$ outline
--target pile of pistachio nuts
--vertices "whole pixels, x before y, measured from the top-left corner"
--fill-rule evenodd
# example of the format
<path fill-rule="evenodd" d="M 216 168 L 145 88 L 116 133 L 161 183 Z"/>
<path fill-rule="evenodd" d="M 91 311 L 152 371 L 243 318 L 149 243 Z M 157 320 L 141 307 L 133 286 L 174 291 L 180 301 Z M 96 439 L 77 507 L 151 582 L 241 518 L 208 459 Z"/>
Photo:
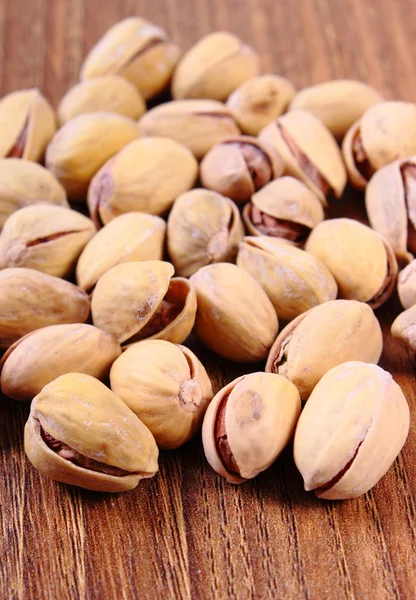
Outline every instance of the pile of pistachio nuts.
<path fill-rule="evenodd" d="M 392 334 L 416 350 L 416 183 L 416 103 L 385 100 L 379 92 L 360 81 L 334 80 L 297 91 L 285 77 L 260 73 L 258 53 L 234 35 L 222 31 L 209 34 L 184 52 L 158 27 L 140 18 L 128 18 L 113 26 L 89 53 L 81 69 L 80 82 L 67 92 L 55 111 L 38 89 L 14 91 L 0 100 L 0 303 L 1 391 L 12 400 L 32 402 L 24 436 L 25 451 L 34 468 L 52 479 L 92 490 L 115 492 L 129 490 L 158 471 L 158 449 L 175 449 L 200 432 L 209 465 L 231 483 L 242 483 L 268 468 L 293 439 L 294 459 L 307 489 L 326 499 L 354 498 L 368 491 L 385 474 L 401 450 L 409 431 L 409 408 L 402 391 L 389 373 L 377 366 L 383 347 L 381 327 L 374 313 L 397 289 L 405 311 L 392 324 Z M 214 396 L 207 370 L 185 343 L 191 332 L 209 349 L 227 361 L 258 364 L 258 371 L 233 380 Z M 370 227 L 350 218 L 326 219 L 327 207 L 340 198 L 347 183 L 364 192 Z"/>

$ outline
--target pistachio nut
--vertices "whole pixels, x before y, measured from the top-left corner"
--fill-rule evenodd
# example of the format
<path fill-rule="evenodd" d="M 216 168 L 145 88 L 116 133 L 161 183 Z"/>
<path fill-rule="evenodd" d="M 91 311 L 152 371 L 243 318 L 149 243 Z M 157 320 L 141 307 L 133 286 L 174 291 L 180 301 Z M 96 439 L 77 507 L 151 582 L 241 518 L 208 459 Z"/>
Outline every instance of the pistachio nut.
<path fill-rule="evenodd" d="M 279 320 L 290 321 L 302 313 L 320 304 L 337 299 L 337 285 L 334 278 L 326 267 L 312 255 L 289 244 L 285 241 L 265 236 L 258 237 L 246 237 L 240 242 L 237 258 L 237 266 L 245 270 L 258 281 L 269 297 L 276 311 Z"/>
<path fill-rule="evenodd" d="M 32 402 L 30 414 L 25 427 L 24 442 L 25 451 L 29 460 L 38 471 L 54 480 L 95 491 L 116 492 L 128 491 L 136 487 L 142 478 L 152 477 L 158 470 L 158 450 L 153 437 L 147 428 L 119 397 L 98 380 L 86 374 L 68 372 L 45 386 Z"/>
<path fill-rule="evenodd" d="M 405 310 L 416 304 L 416 259 L 414 259 L 398 274 L 398 294 L 402 305 Z"/>
<path fill-rule="evenodd" d="M 120 263 L 133 261 L 162 260 L 165 237 L 166 225 L 165 221 L 159 217 L 143 213 L 137 212 L 135 213 L 126 213 L 115 218 L 99 231 L 86 245 L 79 258 L 76 269 L 76 275 L 77 283 L 80 288 L 90 292 L 99 278 L 111 268 Z"/>
<path fill-rule="evenodd" d="M 109 74 L 117 74 L 127 79 L 139 89 L 145 99 L 152 98 L 164 90 L 169 83 L 174 68 L 180 58 L 181 52 L 177 45 L 173 44 L 164 30 L 141 18 L 130 17 L 121 21 L 109 29 L 89 53 L 81 69 L 81 80 L 87 80 Z"/>
<path fill-rule="evenodd" d="M 344 79 L 336 79 L 305 88 L 297 92 L 290 104 L 289 110 L 296 109 L 301 109 L 311 112 L 323 122 L 337 140 L 342 140 L 349 128 L 372 106 L 383 101 L 383 96 L 373 87 L 361 81 Z"/>
<path fill-rule="evenodd" d="M 213 146 L 203 159 L 200 166 L 200 177 L 202 184 L 205 188 L 211 189 L 237 202 L 246 202 L 258 190 L 283 173 L 283 165 L 279 155 L 271 145 L 249 136 L 237 136 L 228 138 L 220 143 Z"/>
<path fill-rule="evenodd" d="M 6 159 L 0 159 L 0 231 L 9 215 L 15 211 L 26 206 L 41 203 L 47 203 L 54 205 L 63 206 L 69 208 L 64 188 L 47 169 L 33 162 L 21 159 L 10 158 Z"/>
<path fill-rule="evenodd" d="M 364 189 L 373 174 L 387 164 L 397 159 L 404 158 L 416 153 L 416 104 L 410 102 L 390 101 L 377 104 L 369 108 L 356 123 L 351 126 L 343 141 L 342 150 L 350 181 L 353 186 L 359 189 Z"/>
<path fill-rule="evenodd" d="M 238 244 L 243 237 L 244 231 L 239 212 L 237 207 L 231 200 L 212 191 L 201 189 L 194 189 L 178 197 L 175 201 L 169 216 L 167 227 L 167 244 L 168 252 L 177 274 L 187 278 L 200 268 L 211 263 L 233 261 L 237 252 Z"/>
<path fill-rule="evenodd" d="M 63 97 L 58 107 L 57 115 L 61 125 L 83 113 L 104 112 L 116 113 L 134 120 L 139 119 L 146 110 L 146 104 L 139 90 L 131 83 L 119 75 L 110 74 L 88 80 L 82 81 L 70 89 Z"/>
<path fill-rule="evenodd" d="M 46 166 L 64 187 L 69 197 L 74 200 L 83 200 L 86 196 L 91 179 L 100 168 L 116 153 L 138 137 L 137 124 L 132 120 L 114 113 L 98 112 L 80 115 L 69 121 L 58 131 L 49 144 L 46 153 Z"/>
<path fill-rule="evenodd" d="M 285 112 L 289 104 L 296 92 L 292 83 L 284 77 L 271 74 L 266 74 L 250 78 L 233 91 L 226 102 L 227 107 L 231 110 L 239 126 L 244 134 L 254 136 L 258 135 L 261 129 L 280 116 Z"/>
<path fill-rule="evenodd" d="M 195 331 L 197 335 L 206 346 L 220 356 L 232 361 L 246 363 L 254 363 L 265 359 L 278 331 L 278 320 L 273 305 L 257 281 L 243 269 L 228 263 L 216 263 L 201 268 L 189 278 L 196 291 L 197 299 L 197 314 L 195 324 Z"/>
<path fill-rule="evenodd" d="M 392 336 L 399 339 L 414 352 L 416 351 L 416 306 L 412 305 L 406 310 L 399 314 L 393 322 L 391 329 Z"/>
<path fill-rule="evenodd" d="M 250 235 L 265 235 L 284 239 L 298 246 L 303 246 L 311 230 L 324 219 L 324 212 L 322 204 L 317 196 L 302 182 L 292 177 L 285 176 L 272 181 L 254 194 L 250 202 L 246 204 L 243 210 L 243 220 Z"/>
<path fill-rule="evenodd" d="M 151 137 L 139 139 L 129 144 L 101 168 L 92 180 L 88 193 L 88 204 L 91 216 L 97 226 L 106 224 L 119 214 L 138 211 L 158 215 L 165 213 L 172 205 L 176 197 L 193 187 L 198 174 L 198 164 L 192 153 L 184 146 L 173 140 L 166 138 Z"/>
<path fill-rule="evenodd" d="M 38 89 L 33 89 L 16 91 L 4 96 L 0 102 L 0 158 L 21 158 L 36 162 L 42 162 L 46 147 L 56 131 L 56 118 L 53 109 Z"/>
<path fill-rule="evenodd" d="M 291 381 L 298 389 L 302 399 L 306 400 L 322 376 L 334 366 L 352 360 L 358 360 L 371 363 L 378 363 L 382 350 L 382 333 L 379 323 L 372 310 L 367 304 L 352 300 L 334 300 L 317 306 L 302 314 L 285 327 L 276 339 L 270 351 L 266 366 L 266 372 L 278 373 Z"/>
<path fill-rule="evenodd" d="M 0 271 L 0 348 L 7 348 L 21 337 L 35 330 L 49 325 L 71 323 L 82 323 L 86 321 L 90 312 L 90 302 L 86 293 L 71 283 L 33 269 L 23 268 L 8 268 Z"/>
<path fill-rule="evenodd" d="M 159 136 L 173 139 L 190 149 L 197 159 L 201 159 L 212 146 L 233 135 L 238 135 L 240 131 L 230 111 L 223 103 L 213 100 L 177 100 L 158 105 L 147 112 L 139 121 L 139 130 L 140 136 Z"/>
<path fill-rule="evenodd" d="M 213 396 L 211 382 L 204 367 L 195 355 L 188 348 L 162 340 L 145 340 L 131 346 L 114 362 L 110 374 L 111 388 L 143 422 L 152 433 L 158 446 L 165 449 L 173 449 L 182 445 L 191 438 L 200 430 L 206 409 Z"/>
<path fill-rule="evenodd" d="M 332 196 L 339 198 L 342 194 L 346 184 L 347 176 L 341 153 L 335 139 L 323 123 L 311 113 L 297 108 L 285 114 L 262 129 L 259 135 L 260 140 L 268 142 L 276 148 L 284 162 L 285 174 L 299 179 L 309 187 L 319 198 L 324 206 L 327 206 L 327 200 Z"/>
<path fill-rule="evenodd" d="M 181 278 L 171 278 L 175 270 L 170 263 L 159 261 L 133 261 L 116 265 L 99 278 L 92 294 L 91 310 L 94 325 L 110 333 L 125 347 L 143 339 L 162 339 L 176 343 L 182 343 L 190 333 L 195 322 L 196 306 L 196 296 L 193 287 L 188 280 Z"/>
<path fill-rule="evenodd" d="M 219 391 L 208 407 L 203 423 L 202 436 L 205 455 L 212 468 L 231 483 L 239 484 L 253 478 L 266 469 L 274 462 L 292 438 L 301 409 L 300 398 L 295 386 L 279 375 L 257 372 L 237 378 Z"/>
<path fill-rule="evenodd" d="M 325 374 L 312 393 L 298 421 L 294 441 L 294 454 L 295 462 L 304 480 L 305 491 L 313 490 L 318 497 L 329 500 L 339 500 L 358 497 L 371 489 L 389 469 L 405 443 L 409 428 L 409 407 L 401 389 L 389 373 L 376 365 L 353 361 L 338 365 Z"/>
<path fill-rule="evenodd" d="M 394 289 L 397 277 L 398 267 L 396 259 L 391 246 L 385 238 L 367 226 L 354 220 L 345 218 L 325 220 L 315 227 L 308 239 L 305 249 L 324 263 L 337 281 L 340 298 L 358 300 L 367 303 L 374 309 L 382 305 L 391 295 Z"/>
<path fill-rule="evenodd" d="M 3 394 L 16 400 L 31 401 L 42 389 L 46 385 L 61 375 L 72 372 L 85 373 L 99 379 L 107 378 L 111 366 L 121 353 L 121 347 L 111 335 L 91 325 L 77 323 L 71 324 L 53 325 L 41 328 L 28 334 L 10 346 L 0 361 L 0 381 Z"/>
<path fill-rule="evenodd" d="M 38 270 L 59 277 L 65 277 L 71 273 L 82 250 L 88 241 L 94 234 L 96 230 L 92 221 L 80 213 L 61 206 L 45 204 L 38 204 L 23 208 L 13 213 L 6 222 L 0 234 L 0 268 L 11 267 L 26 267 Z"/>
<path fill-rule="evenodd" d="M 236 36 L 226 32 L 218 31 L 209 34 L 200 39 L 191 49 L 187 51 L 178 64 L 173 75 L 172 86 L 172 94 L 175 99 L 193 98 L 198 99 L 205 98 L 222 101 L 226 100 L 230 94 L 243 82 L 259 74 L 259 58 L 257 54 L 252 48 L 245 44 Z"/>

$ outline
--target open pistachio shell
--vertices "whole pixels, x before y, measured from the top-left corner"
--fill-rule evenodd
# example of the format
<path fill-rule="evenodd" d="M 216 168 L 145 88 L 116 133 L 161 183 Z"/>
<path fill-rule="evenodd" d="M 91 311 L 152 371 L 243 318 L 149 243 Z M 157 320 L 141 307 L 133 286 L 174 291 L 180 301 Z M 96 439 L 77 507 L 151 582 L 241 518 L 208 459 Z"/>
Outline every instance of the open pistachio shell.
<path fill-rule="evenodd" d="M 401 304 L 405 310 L 416 304 L 416 259 L 414 259 L 399 273 L 398 280 L 398 292 Z"/>
<path fill-rule="evenodd" d="M 412 305 L 406 310 L 398 315 L 391 326 L 391 332 L 392 336 L 401 339 L 403 343 L 415 352 L 416 350 L 416 306 Z"/>

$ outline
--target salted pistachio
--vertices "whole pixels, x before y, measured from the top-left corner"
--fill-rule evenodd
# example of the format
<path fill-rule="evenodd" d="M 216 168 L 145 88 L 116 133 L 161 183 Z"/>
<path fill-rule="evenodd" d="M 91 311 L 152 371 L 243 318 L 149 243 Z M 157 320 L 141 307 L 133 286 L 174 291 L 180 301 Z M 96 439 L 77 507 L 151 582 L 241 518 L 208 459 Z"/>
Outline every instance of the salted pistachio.
<path fill-rule="evenodd" d="M 290 176 L 284 176 L 270 182 L 251 197 L 251 201 L 246 204 L 243 210 L 243 220 L 250 235 L 265 235 L 284 239 L 298 246 L 302 246 L 313 228 L 324 219 L 324 212 L 322 204 L 318 197 L 302 182 Z"/>
<path fill-rule="evenodd" d="M 333 300 L 315 307 L 297 317 L 280 332 L 270 351 L 266 366 L 266 372 L 277 373 L 285 377 L 296 386 L 303 400 L 307 399 L 322 376 L 334 366 L 352 360 L 358 360 L 371 363 L 378 363 L 382 350 L 382 333 L 379 323 L 372 310 L 367 304 L 352 300 Z"/>
<path fill-rule="evenodd" d="M 175 67 L 181 55 L 181 51 L 169 38 L 164 30 L 141 18 L 129 17 L 112 26 L 91 50 L 85 60 L 81 70 L 81 80 L 87 80 L 109 74 L 117 74 L 127 79 L 139 89 L 145 99 L 152 98 L 164 90 L 168 85 Z"/>
<path fill-rule="evenodd" d="M 46 147 L 56 131 L 56 118 L 53 109 L 38 89 L 34 89 L 16 91 L 4 96 L 0 102 L 0 158 L 21 158 L 36 162 L 42 162 Z"/>
<path fill-rule="evenodd" d="M 91 179 L 100 168 L 116 153 L 138 137 L 137 125 L 134 121 L 123 116 L 107 112 L 98 112 L 79 115 L 69 121 L 58 131 L 49 144 L 46 153 L 46 166 L 63 186 L 71 200 L 81 200 L 85 199 Z"/>
<path fill-rule="evenodd" d="M 278 331 L 278 320 L 273 305 L 258 282 L 244 270 L 232 264 L 226 263 L 216 263 L 201 268 L 189 278 L 197 294 L 197 312 L 195 324 L 195 331 L 197 335 L 206 346 L 220 356 L 232 361 L 246 363 L 254 363 L 265 359 Z"/>
<path fill-rule="evenodd" d="M 9 158 L 7 159 L 0 159 L 0 231 L 9 216 L 15 211 L 26 206 L 41 203 L 47 203 L 54 205 L 63 206 L 69 208 L 65 191 L 62 186 L 49 171 L 40 165 L 24 159 Z"/>
<path fill-rule="evenodd" d="M 237 202 L 246 202 L 258 190 L 283 173 L 283 166 L 281 158 L 273 146 L 254 137 L 246 136 L 237 136 L 228 138 L 212 147 L 203 159 L 200 166 L 200 178 L 203 186 L 219 193 Z"/>
<path fill-rule="evenodd" d="M 268 142 L 276 148 L 284 162 L 285 174 L 295 177 L 307 185 L 319 198 L 324 206 L 327 206 L 327 200 L 333 196 L 339 198 L 342 194 L 346 184 L 347 176 L 341 153 L 335 139 L 323 123 L 311 113 L 297 108 L 285 114 L 262 129 L 259 135 L 260 140 Z"/>
<path fill-rule="evenodd" d="M 131 346 L 114 362 L 110 374 L 111 388 L 143 422 L 153 435 L 158 446 L 164 449 L 173 449 L 182 445 L 190 439 L 200 430 L 206 409 L 213 396 L 211 382 L 203 365 L 189 348 L 162 340 L 144 340 Z"/>
<path fill-rule="evenodd" d="M 187 147 L 200 160 L 212 146 L 233 135 L 238 135 L 240 131 L 230 111 L 223 103 L 213 100 L 177 100 L 158 105 L 147 112 L 139 121 L 139 132 L 141 136 L 159 136 L 173 139 Z"/>
<path fill-rule="evenodd" d="M 279 375 L 257 372 L 237 378 L 219 391 L 208 407 L 203 423 L 202 436 L 205 455 L 212 468 L 231 483 L 239 484 L 255 477 L 270 466 L 277 458 L 292 438 L 301 409 L 300 398 L 295 386 Z"/>
<path fill-rule="evenodd" d="M 354 187 L 364 190 L 373 174 L 387 164 L 397 159 L 404 158 L 416 153 L 416 104 L 410 102 L 390 101 L 377 104 L 369 108 L 356 123 L 351 126 L 343 141 L 342 150 L 350 182 Z"/>
<path fill-rule="evenodd" d="M 73 284 L 51 275 L 30 268 L 7 268 L 0 271 L 0 348 L 7 348 L 23 336 L 42 327 L 56 324 L 75 323 L 84 323 L 88 318 L 90 311 L 90 302 L 86 293 Z"/>
<path fill-rule="evenodd" d="M 51 325 L 34 331 L 21 338 L 9 347 L 0 362 L 0 380 L 2 393 L 11 398 L 22 401 L 31 401 L 42 389 L 46 385 L 61 375 L 72 372 L 85 373 L 99 379 L 107 378 L 112 363 L 121 355 L 121 348 L 117 341 L 109 334 L 91 325 L 78 323 L 74 324 Z"/>
<path fill-rule="evenodd" d="M 324 264 L 310 254 L 289 244 L 285 241 L 265 236 L 247 237 L 240 243 L 237 258 L 237 266 L 245 270 L 258 281 L 269 297 L 276 311 L 279 320 L 290 321 L 302 313 L 319 304 L 337 299 L 337 285 L 334 278 Z"/>
<path fill-rule="evenodd" d="M 119 114 L 134 120 L 139 119 L 146 110 L 146 104 L 139 90 L 131 83 L 119 75 L 110 74 L 81 82 L 69 89 L 62 99 L 57 110 L 57 115 L 61 125 L 81 114 L 97 112 L 107 112 Z"/>
<path fill-rule="evenodd" d="M 294 441 L 294 460 L 304 480 L 305 491 L 313 490 L 318 497 L 329 500 L 338 500 L 355 498 L 369 491 L 386 473 L 402 449 L 409 431 L 409 409 L 405 396 L 390 374 L 377 365 L 354 361 L 338 365 L 325 374 L 315 388 L 301 414 L 296 429 Z"/>
<path fill-rule="evenodd" d="M 94 325 L 113 335 L 124 347 L 144 339 L 161 339 L 181 344 L 190 333 L 195 322 L 196 306 L 196 297 L 194 288 L 186 278 L 171 278 L 175 270 L 170 263 L 159 261 L 133 261 L 116 265 L 99 278 L 92 294 L 91 308 Z"/>
<path fill-rule="evenodd" d="M 416 259 L 414 259 L 399 273 L 398 278 L 398 285 L 397 285 L 400 301 L 404 309 L 407 309 L 416 304 Z"/>
<path fill-rule="evenodd" d="M 148 429 L 117 395 L 95 378 L 83 373 L 68 373 L 57 378 L 42 389 L 32 402 L 30 414 L 25 427 L 24 440 L 25 451 L 29 460 L 38 471 L 54 480 L 95 491 L 120 492 L 134 489 L 142 478 L 152 477 L 158 471 L 158 450 L 153 437 Z"/>
<path fill-rule="evenodd" d="M 228 198 L 209 190 L 201 189 L 194 189 L 178 197 L 175 201 L 168 219 L 167 230 L 167 246 L 169 254 L 177 274 L 184 277 L 188 277 L 204 266 L 212 263 L 234 261 L 237 252 L 238 244 L 244 235 L 244 231 L 239 212 L 237 206 Z"/>
<path fill-rule="evenodd" d="M 337 281 L 340 298 L 356 300 L 368 303 L 374 310 L 386 302 L 394 290 L 397 278 L 398 266 L 394 253 L 388 241 L 382 236 L 367 226 L 352 219 L 340 218 L 323 221 L 315 227 L 308 239 L 305 249 L 324 263 Z"/>
<path fill-rule="evenodd" d="M 345 79 L 336 79 L 311 86 L 298 91 L 290 103 L 289 110 L 296 109 L 301 109 L 311 112 L 323 122 L 337 140 L 342 140 L 349 128 L 372 106 L 383 101 L 383 96 L 373 87 L 361 81 Z"/>
<path fill-rule="evenodd" d="M 172 94 L 175 99 L 193 98 L 198 99 L 205 98 L 222 101 L 226 100 L 231 93 L 243 82 L 259 74 L 259 58 L 256 52 L 249 46 L 245 44 L 236 36 L 227 32 L 219 31 L 208 34 L 200 39 L 192 48 L 187 51 L 179 62 L 173 75 L 172 86 Z"/>
<path fill-rule="evenodd" d="M 176 197 L 193 187 L 198 174 L 198 164 L 194 156 L 186 147 L 171 139 L 156 137 L 146 137 L 130 143 L 103 166 L 92 180 L 88 192 L 88 204 L 91 216 L 97 226 L 104 225 L 117 216 L 127 212 L 137 211 L 158 215 L 165 213 L 172 205 Z"/>
<path fill-rule="evenodd" d="M 38 270 L 59 277 L 65 277 L 71 273 L 81 252 L 88 241 L 94 235 L 96 230 L 92 221 L 80 213 L 61 206 L 45 204 L 38 204 L 23 208 L 13 213 L 7 220 L 0 234 L 0 267 L 26 267 Z"/>
<path fill-rule="evenodd" d="M 111 268 L 120 263 L 133 261 L 162 260 L 166 228 L 166 222 L 159 217 L 139 212 L 126 213 L 117 217 L 111 221 L 92 238 L 85 247 L 79 258 L 76 269 L 76 276 L 78 287 L 90 292 L 99 278 Z"/>
<path fill-rule="evenodd" d="M 257 136 L 261 129 L 280 116 L 285 112 L 289 104 L 296 92 L 292 83 L 284 77 L 272 74 L 265 74 L 250 78 L 233 91 L 226 102 L 227 107 L 231 110 L 243 133 L 247 135 Z"/>
<path fill-rule="evenodd" d="M 416 305 L 412 305 L 406 310 L 399 314 L 393 322 L 391 329 L 392 336 L 401 339 L 404 344 L 414 351 L 416 351 Z"/>

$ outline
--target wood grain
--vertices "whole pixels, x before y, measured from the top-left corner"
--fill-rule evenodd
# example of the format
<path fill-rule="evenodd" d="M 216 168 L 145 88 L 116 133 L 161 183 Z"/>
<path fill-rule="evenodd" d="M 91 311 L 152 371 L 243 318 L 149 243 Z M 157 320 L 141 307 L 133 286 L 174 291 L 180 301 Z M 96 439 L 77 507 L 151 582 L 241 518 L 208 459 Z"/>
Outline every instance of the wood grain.
<path fill-rule="evenodd" d="M 346 502 L 324 502 L 305 492 L 288 448 L 281 459 L 254 481 L 235 488 L 215 475 L 204 460 L 199 438 L 174 452 L 162 452 L 158 477 L 142 482 L 134 492 L 113 496 L 69 488 L 39 476 L 25 458 L 22 446 L 22 433 L 29 407 L 5 400 L 0 403 L 0 461 L 2 478 L 0 489 L 0 598 L 13 600 L 120 599 L 169 600 L 324 599 L 414 599 L 416 595 L 416 432 L 413 418 L 407 444 L 398 460 L 378 485 L 364 497 Z M 168 29 L 175 40 L 185 48 L 209 31 L 222 28 L 234 32 L 260 50 L 263 69 L 287 75 L 298 87 L 335 77 L 358 77 L 375 85 L 388 97 L 416 100 L 415 52 L 416 6 L 413 0 L 215 0 L 0 0 L 0 78 L 2 94 L 23 87 L 40 86 L 55 106 L 65 91 L 76 82 L 83 56 L 110 25 L 129 14 L 143 15 Z M 388 333 L 392 320 L 400 309 L 397 296 L 377 313 L 383 326 L 385 345 L 381 365 L 392 372 L 404 391 L 414 416 L 416 408 L 414 360 Z M 222 361 L 198 346 L 197 350 L 208 367 L 216 390 L 244 371 L 240 367 Z M 365 219 L 361 196 L 349 191 L 343 201 L 331 208 L 331 216 L 349 215 Z"/>

